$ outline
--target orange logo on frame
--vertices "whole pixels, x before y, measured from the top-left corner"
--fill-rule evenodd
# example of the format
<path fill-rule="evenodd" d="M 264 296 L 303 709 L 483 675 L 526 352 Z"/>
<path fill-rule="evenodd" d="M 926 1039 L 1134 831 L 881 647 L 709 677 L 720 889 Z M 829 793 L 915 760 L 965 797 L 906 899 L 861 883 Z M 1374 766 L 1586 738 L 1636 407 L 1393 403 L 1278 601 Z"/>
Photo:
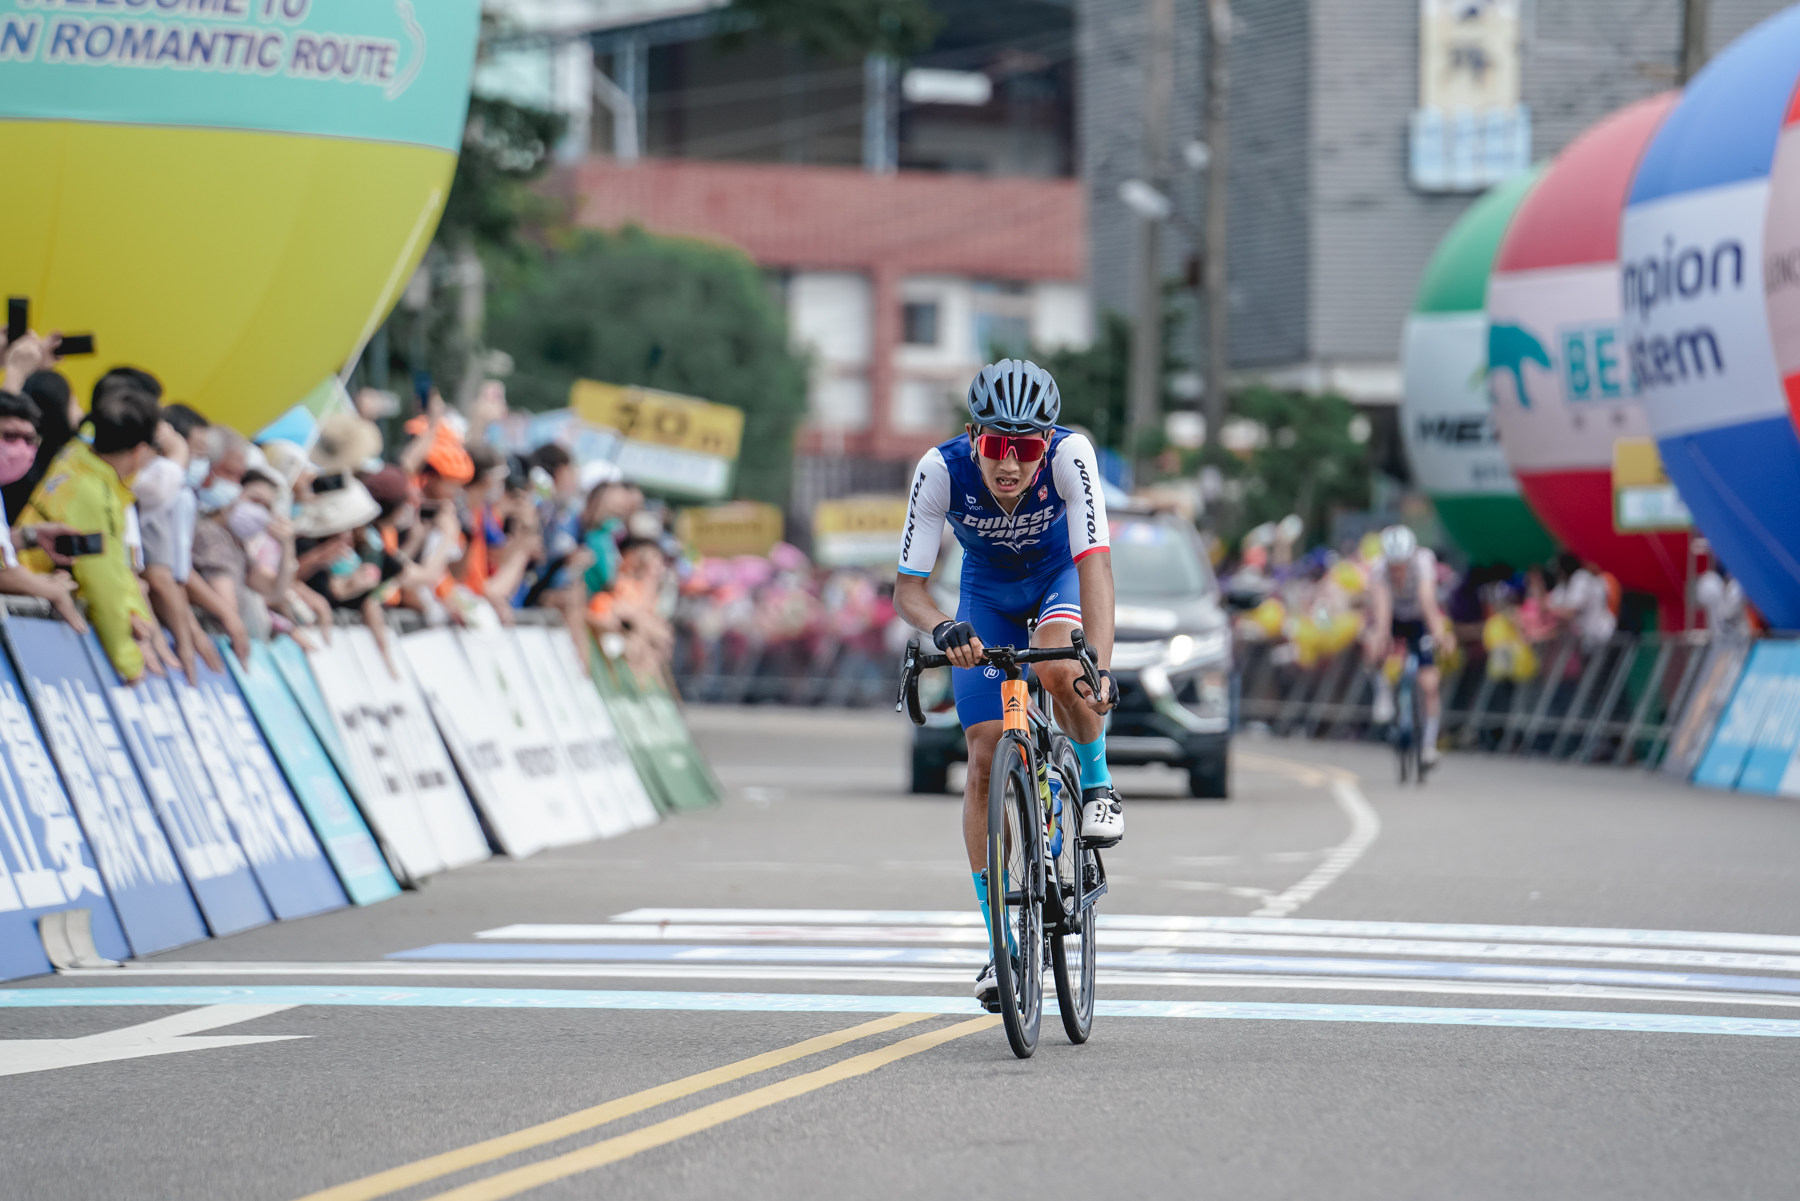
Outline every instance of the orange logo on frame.
<path fill-rule="evenodd" d="M 1007 680 L 1002 682 L 1004 729 L 1024 731 L 1028 729 L 1027 710 L 1028 689 L 1024 680 Z"/>

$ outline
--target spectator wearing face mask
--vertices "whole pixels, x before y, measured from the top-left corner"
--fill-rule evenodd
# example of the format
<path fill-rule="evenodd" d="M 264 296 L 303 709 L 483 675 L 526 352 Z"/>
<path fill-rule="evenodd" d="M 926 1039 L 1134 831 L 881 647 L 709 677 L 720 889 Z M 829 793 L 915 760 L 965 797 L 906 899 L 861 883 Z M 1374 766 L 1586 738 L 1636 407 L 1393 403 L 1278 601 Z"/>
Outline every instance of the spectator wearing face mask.
<path fill-rule="evenodd" d="M 214 672 L 225 670 L 217 649 L 202 630 L 190 602 L 187 590 L 196 513 L 192 489 L 186 483 L 185 466 L 187 443 L 166 421 L 159 430 L 159 447 L 165 453 L 147 464 L 133 482 L 143 554 L 142 576 L 153 612 L 174 638 L 176 655 L 191 684 L 197 682 L 195 660 L 198 655 Z"/>
<path fill-rule="evenodd" d="M 201 414 L 186 404 L 176 403 L 163 406 L 164 419 L 186 444 L 187 450 L 180 458 L 187 473 L 188 484 L 196 488 L 204 481 L 210 470 L 210 435 L 211 423 Z"/>
<path fill-rule="evenodd" d="M 36 486 L 47 472 L 50 462 L 72 436 L 81 419 L 80 407 L 75 401 L 67 380 L 53 370 L 40 370 L 26 377 L 20 394 L 34 401 L 39 413 L 37 425 L 39 440 L 36 454 L 26 473 L 16 480 L 0 487 L 0 496 L 8 513 L 16 514 L 22 512 Z"/>
<path fill-rule="evenodd" d="M 157 400 L 142 388 L 123 382 L 99 391 L 90 419 L 94 430 L 93 446 L 73 438 L 53 460 L 49 472 L 29 500 L 21 521 L 27 525 L 36 520 L 69 526 L 82 533 L 102 534 L 100 553 L 80 556 L 70 565 L 79 596 L 87 603 L 89 616 L 112 663 L 124 679 L 136 682 L 147 669 L 160 674 L 161 638 L 128 556 L 125 539 L 128 511 L 135 501 L 129 482 L 153 457 L 160 416 Z M 44 575 L 54 572 L 55 564 L 44 550 L 33 548 L 20 557 L 26 566 Z"/>
<path fill-rule="evenodd" d="M 321 475 L 314 480 L 307 499 L 292 519 L 297 537 L 297 574 L 333 608 L 356 608 L 380 579 L 380 568 L 365 564 L 359 552 L 360 536 L 367 525 L 380 515 L 380 507 L 359 479 L 341 474 Z"/>
<path fill-rule="evenodd" d="M 591 489 L 582 515 L 583 541 L 595 559 L 585 573 L 585 582 L 590 595 L 610 591 L 617 579 L 621 560 L 620 543 L 628 536 L 627 521 L 642 507 L 643 493 L 633 485 L 619 478 L 600 481 Z"/>
<path fill-rule="evenodd" d="M 240 434 L 225 426 L 212 426 L 207 429 L 207 471 L 196 488 L 201 515 L 207 515 L 222 512 L 235 502 L 241 490 L 241 481 L 249 463 L 250 443 Z"/>
<path fill-rule="evenodd" d="M 48 601 L 59 615 L 80 633 L 86 633 L 87 626 L 72 598 L 75 582 L 65 573 L 37 575 L 21 565 L 8 528 L 4 504 L 0 502 L 0 593 L 34 597 Z M 0 484 L 11 484 L 31 468 L 39 443 L 38 427 L 40 412 L 36 404 L 27 397 L 0 391 Z"/>
<path fill-rule="evenodd" d="M 245 468 L 237 483 L 231 503 L 202 517 L 195 529 L 193 568 L 229 607 L 235 607 L 252 637 L 263 641 L 276 629 L 267 601 L 280 593 L 284 568 L 291 570 L 291 557 L 287 555 L 282 540 L 286 522 L 272 530 L 275 500 L 281 489 L 280 480 L 263 468 Z"/>
<path fill-rule="evenodd" d="M 211 567 L 190 571 L 185 585 L 192 607 L 209 615 L 225 631 L 240 662 L 248 665 L 251 632 L 234 592 L 226 595 L 216 584 L 217 575 L 232 575 L 231 550 L 222 544 L 207 521 L 233 504 L 242 490 L 240 481 L 247 466 L 249 443 L 229 427 L 212 425 L 189 431 L 190 458 L 186 478 L 194 494 L 197 519 L 192 529 L 193 562 L 197 567 L 203 560 Z M 195 458 L 191 450 L 197 439 L 205 453 Z"/>

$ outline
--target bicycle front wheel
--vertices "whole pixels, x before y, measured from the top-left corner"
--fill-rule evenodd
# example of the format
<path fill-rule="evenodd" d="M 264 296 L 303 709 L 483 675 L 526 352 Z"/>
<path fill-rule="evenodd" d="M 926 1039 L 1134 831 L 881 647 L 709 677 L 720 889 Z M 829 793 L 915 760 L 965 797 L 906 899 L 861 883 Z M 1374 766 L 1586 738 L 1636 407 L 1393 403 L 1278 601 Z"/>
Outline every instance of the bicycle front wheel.
<path fill-rule="evenodd" d="M 1044 867 L 1043 862 L 1040 803 L 1028 753 L 1021 740 L 1010 732 L 998 743 L 990 775 L 988 806 L 987 870 L 991 941 L 1002 1016 L 1010 1045 L 1018 1058 L 1028 1058 L 1035 1052 L 1042 1013 Z"/>
<path fill-rule="evenodd" d="M 1061 914 L 1061 933 L 1053 929 L 1050 936 L 1051 962 L 1062 1024 L 1072 1044 L 1085 1043 L 1091 1032 L 1094 1013 L 1096 966 L 1096 916 L 1091 905 L 1081 908 L 1081 900 L 1098 878 L 1097 851 L 1080 845 L 1078 829 L 1081 799 L 1080 766 L 1068 738 L 1059 736 L 1053 740 L 1050 771 L 1062 780 L 1062 843 L 1055 864 L 1058 879 L 1049 886 L 1057 889 L 1061 904 L 1053 907 Z"/>

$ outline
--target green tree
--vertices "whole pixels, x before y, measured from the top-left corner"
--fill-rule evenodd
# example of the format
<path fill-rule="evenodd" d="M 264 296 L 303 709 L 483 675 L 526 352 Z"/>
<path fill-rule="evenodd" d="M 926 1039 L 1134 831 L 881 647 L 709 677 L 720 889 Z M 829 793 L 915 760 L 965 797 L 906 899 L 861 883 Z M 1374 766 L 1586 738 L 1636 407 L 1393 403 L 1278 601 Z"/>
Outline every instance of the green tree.
<path fill-rule="evenodd" d="M 740 497 L 784 505 L 789 487 L 794 431 L 806 408 L 806 364 L 788 349 L 785 316 L 769 295 L 756 265 L 738 251 L 695 240 L 655 236 L 635 226 L 613 233 L 575 233 L 513 274 L 492 297 L 487 342 L 512 356 L 516 369 L 508 382 L 509 398 L 516 406 L 538 410 L 564 407 L 576 378 L 659 388 L 741 408 L 746 418 L 735 493 Z"/>
<path fill-rule="evenodd" d="M 486 253 L 517 257 L 524 249 L 523 231 L 528 225 L 544 223 L 551 215 L 551 204 L 528 186 L 548 168 L 555 145 L 566 126 L 564 116 L 497 99 L 472 96 L 461 151 L 435 242 L 448 250 L 470 243 Z"/>
<path fill-rule="evenodd" d="M 1202 457 L 1231 481 L 1226 501 L 1214 509 L 1215 529 L 1231 543 L 1252 527 L 1297 512 L 1306 523 L 1305 544 L 1321 545 L 1329 535 L 1331 519 L 1337 511 L 1366 509 L 1369 505 L 1370 473 L 1366 442 L 1356 441 L 1354 423 L 1359 414 L 1351 401 L 1332 395 L 1314 397 L 1256 385 L 1232 399 L 1231 420 L 1248 420 L 1261 428 L 1260 443 L 1245 457 L 1218 448 L 1218 439 L 1212 437 Z"/>
<path fill-rule="evenodd" d="M 1131 333 L 1129 320 L 1110 311 L 1102 319 L 1100 331 L 1090 346 L 1080 350 L 1066 348 L 1036 352 L 1035 360 L 1055 378 L 1062 397 L 1061 424 L 1087 428 L 1098 446 L 1116 450 L 1122 446 L 1127 426 L 1127 382 Z"/>
<path fill-rule="evenodd" d="M 1051 373 L 1063 398 L 1061 424 L 1083 426 L 1098 445 L 1124 454 L 1128 423 L 1131 322 L 1128 317 L 1110 310 L 1102 314 L 1095 339 L 1083 349 L 1028 350 L 995 346 L 993 354 L 1030 358 Z M 1171 286 L 1164 304 L 1163 376 L 1166 380 L 1187 365 L 1176 351 L 1177 333 L 1186 315 L 1187 293 Z M 1165 442 L 1160 428 L 1149 435 L 1149 445 L 1140 451 L 1146 458 L 1162 451 Z M 1165 391 L 1161 405 L 1166 412 L 1171 398 Z"/>

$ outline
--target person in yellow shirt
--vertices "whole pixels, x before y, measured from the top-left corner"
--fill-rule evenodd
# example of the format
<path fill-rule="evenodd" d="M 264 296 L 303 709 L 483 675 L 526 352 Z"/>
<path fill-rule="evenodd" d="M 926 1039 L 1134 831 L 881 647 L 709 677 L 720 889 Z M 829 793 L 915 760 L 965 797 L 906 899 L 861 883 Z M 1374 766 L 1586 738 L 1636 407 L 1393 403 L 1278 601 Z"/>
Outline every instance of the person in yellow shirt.
<path fill-rule="evenodd" d="M 55 457 L 19 518 L 20 524 L 51 523 L 102 536 L 99 552 L 76 557 L 70 566 L 79 596 L 87 602 L 89 619 L 114 666 L 126 681 L 136 681 L 146 669 L 145 647 L 153 648 L 160 634 L 141 589 L 126 541 L 127 512 L 135 501 L 129 482 L 155 454 L 154 442 L 161 417 L 157 399 L 127 380 L 108 380 L 99 388 L 89 420 L 94 434 L 92 446 L 75 437 Z M 20 561 L 33 571 L 49 575 L 56 567 L 45 551 L 35 548 L 22 552 Z"/>

